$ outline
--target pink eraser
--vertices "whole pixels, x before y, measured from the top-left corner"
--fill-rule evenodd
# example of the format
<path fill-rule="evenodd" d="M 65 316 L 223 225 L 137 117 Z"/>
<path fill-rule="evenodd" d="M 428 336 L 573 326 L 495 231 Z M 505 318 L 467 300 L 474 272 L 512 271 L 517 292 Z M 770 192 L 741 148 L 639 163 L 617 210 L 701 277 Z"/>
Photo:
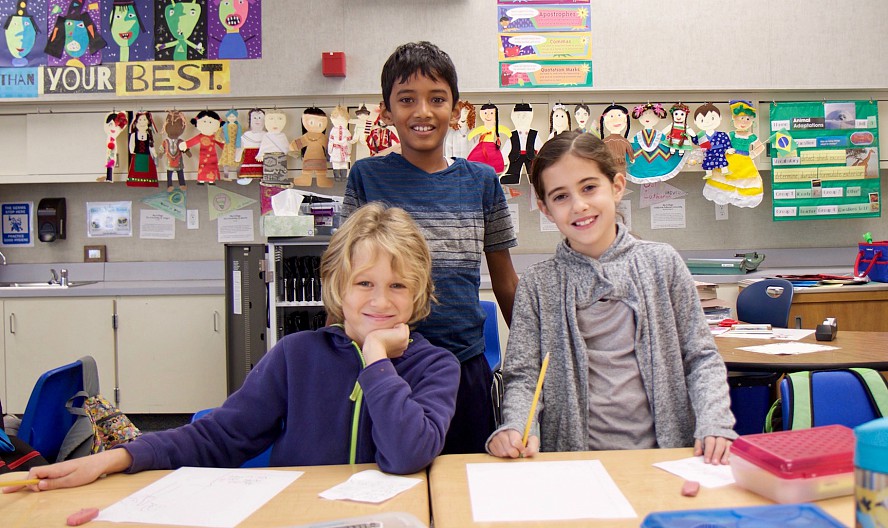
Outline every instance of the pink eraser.
<path fill-rule="evenodd" d="M 700 487 L 699 482 L 693 481 L 685 481 L 682 487 L 681 492 L 682 496 L 694 497 L 698 494 Z"/>
<path fill-rule="evenodd" d="M 70 515 L 67 519 L 66 524 L 69 526 L 78 526 L 91 521 L 99 515 L 99 508 L 84 508 L 77 512 Z"/>

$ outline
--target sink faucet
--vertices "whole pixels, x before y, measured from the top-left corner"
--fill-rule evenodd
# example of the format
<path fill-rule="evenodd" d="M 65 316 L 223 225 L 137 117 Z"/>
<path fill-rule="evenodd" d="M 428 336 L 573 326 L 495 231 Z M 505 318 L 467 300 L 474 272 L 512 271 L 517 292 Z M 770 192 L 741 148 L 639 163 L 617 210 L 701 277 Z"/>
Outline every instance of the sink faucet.
<path fill-rule="evenodd" d="M 59 279 L 58 272 L 54 269 L 50 269 L 51 277 L 50 281 L 49 279 L 49 284 L 55 285 L 60 284 Z"/>
<path fill-rule="evenodd" d="M 60 272 L 60 286 L 65 287 L 69 286 L 68 285 L 68 270 L 66 269 L 61 269 Z"/>
<path fill-rule="evenodd" d="M 0 259 L 2 259 L 2 263 L 1 261 L 0 264 L 4 265 L 8 264 L 7 263 L 5 255 L 1 252 L 0 253 Z"/>

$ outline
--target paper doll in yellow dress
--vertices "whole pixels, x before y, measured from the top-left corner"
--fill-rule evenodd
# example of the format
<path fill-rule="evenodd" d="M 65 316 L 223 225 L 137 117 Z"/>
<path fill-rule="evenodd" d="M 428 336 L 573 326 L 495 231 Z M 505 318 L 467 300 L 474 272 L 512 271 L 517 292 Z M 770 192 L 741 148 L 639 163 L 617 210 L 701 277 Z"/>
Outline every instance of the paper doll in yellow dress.
<path fill-rule="evenodd" d="M 728 174 L 723 171 L 713 171 L 710 177 L 706 179 L 703 191 L 704 197 L 721 205 L 727 204 L 750 208 L 760 204 L 763 197 L 763 187 L 762 178 L 752 160 L 764 150 L 764 146 L 753 132 L 753 126 L 757 111 L 748 100 L 732 100 L 729 104 L 733 125 L 735 130 L 729 133 L 731 149 L 727 149 L 726 155 Z"/>

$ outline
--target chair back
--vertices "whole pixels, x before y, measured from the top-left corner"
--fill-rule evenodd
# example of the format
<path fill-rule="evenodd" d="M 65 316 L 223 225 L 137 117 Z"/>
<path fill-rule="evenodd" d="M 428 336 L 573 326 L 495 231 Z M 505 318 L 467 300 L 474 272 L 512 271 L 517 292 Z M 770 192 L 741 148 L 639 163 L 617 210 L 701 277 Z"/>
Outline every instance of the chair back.
<path fill-rule="evenodd" d="M 66 402 L 78 392 L 83 391 L 83 369 L 81 360 L 72 363 L 50 370 L 39 377 L 29 398 L 18 434 L 19 438 L 37 450 L 47 461 L 55 461 L 65 436 L 75 421 L 76 416 L 67 411 Z M 81 401 L 74 405 L 83 405 Z"/>
<path fill-rule="evenodd" d="M 793 286 L 790 281 L 783 279 L 763 279 L 747 286 L 739 292 L 736 303 L 737 316 L 739 320 L 745 323 L 760 324 L 770 324 L 775 327 L 788 328 L 789 322 L 789 316 L 793 295 Z"/>
<path fill-rule="evenodd" d="M 840 424 L 851 428 L 880 417 L 876 404 L 861 376 L 848 369 L 796 373 L 792 376 L 805 375 L 810 381 L 810 417 L 811 427 Z M 798 423 L 798 417 L 792 415 L 795 404 L 793 387 L 789 380 L 785 378 L 781 381 L 780 390 L 782 405 L 782 416 L 784 427 L 788 429 L 790 424 L 796 429 L 801 428 Z M 878 372 L 870 369 L 854 369 L 863 372 L 873 378 L 880 376 Z"/>
<path fill-rule="evenodd" d="M 485 356 L 492 372 L 501 365 L 501 353 L 498 329 L 497 310 L 497 304 L 491 301 L 481 300 L 480 303 L 486 314 L 483 330 L 485 345 Z"/>
<path fill-rule="evenodd" d="M 270 467 L 270 459 L 272 448 L 271 446 L 255 457 L 244 462 L 241 466 L 241 468 L 265 468 Z M 215 408 L 210 408 L 197 411 L 192 417 L 191 423 L 193 423 L 200 418 L 210 413 Z"/>

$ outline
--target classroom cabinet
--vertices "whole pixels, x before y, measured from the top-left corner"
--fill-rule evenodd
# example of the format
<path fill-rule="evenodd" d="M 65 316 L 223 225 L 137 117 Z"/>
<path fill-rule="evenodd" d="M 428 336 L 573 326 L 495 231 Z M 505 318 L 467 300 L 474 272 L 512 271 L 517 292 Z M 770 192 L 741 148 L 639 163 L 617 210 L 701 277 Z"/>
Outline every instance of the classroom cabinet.
<path fill-rule="evenodd" d="M 874 283 L 869 285 L 854 287 L 844 286 L 839 289 L 810 289 L 794 294 L 790 312 L 790 326 L 794 325 L 799 317 L 802 328 L 814 328 L 829 316 L 837 319 L 839 330 L 884 332 L 888 332 L 888 317 L 884 317 L 888 310 L 888 289 L 883 289 L 881 284 Z"/>
<path fill-rule="evenodd" d="M 274 279 L 269 285 L 269 293 L 268 297 L 270 338 L 267 343 L 270 348 L 283 336 L 297 331 L 315 329 L 325 326 L 326 315 L 321 297 L 320 268 L 321 256 L 329 244 L 330 236 L 279 239 L 270 239 L 267 254 L 273 259 Z"/>
<path fill-rule="evenodd" d="M 224 306 L 224 297 L 220 295 L 119 297 L 117 301 L 117 353 L 121 409 L 128 413 L 192 413 L 198 410 L 220 405 L 226 397 L 226 360 Z"/>
<path fill-rule="evenodd" d="M 6 376 L 5 353 L 5 340 L 0 339 L 0 407 L 3 407 L 3 412 L 6 412 L 6 408 L 8 407 L 6 391 Z M 5 308 L 4 301 L 0 299 L 0 332 L 5 333 Z M 0 419 L 2 419 L 2 413 L 0 413 Z"/>
<path fill-rule="evenodd" d="M 111 392 L 115 386 L 114 333 L 113 323 L 114 300 L 110 298 L 25 298 L 7 299 L 3 300 L 5 364 L 6 397 L 3 402 L 5 412 L 23 414 L 36 380 L 44 372 L 74 361 L 85 355 L 92 355 L 98 364 L 100 387 L 104 392 Z"/>

